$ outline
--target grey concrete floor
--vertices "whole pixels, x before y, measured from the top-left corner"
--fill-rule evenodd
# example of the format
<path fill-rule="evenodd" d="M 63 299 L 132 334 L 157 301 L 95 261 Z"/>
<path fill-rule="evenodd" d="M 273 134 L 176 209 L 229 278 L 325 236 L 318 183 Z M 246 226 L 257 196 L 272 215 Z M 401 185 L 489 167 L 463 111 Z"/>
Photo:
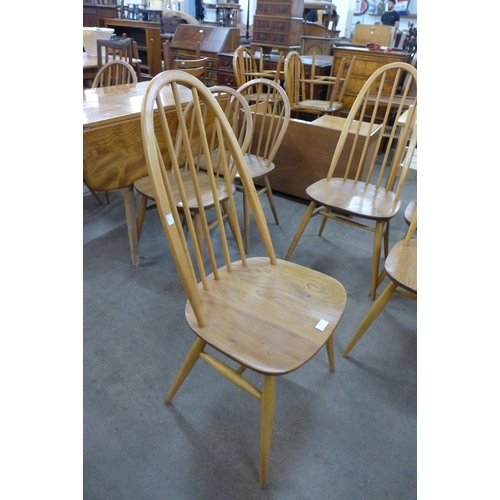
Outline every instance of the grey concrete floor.
<path fill-rule="evenodd" d="M 278 379 L 274 429 L 267 490 L 261 490 L 258 485 L 260 409 L 257 401 L 225 380 L 204 363 L 198 362 L 170 405 L 164 405 L 164 398 L 194 338 L 184 319 L 185 296 L 173 264 L 157 212 L 148 212 L 140 244 L 140 266 L 131 267 L 121 192 L 112 192 L 110 205 L 98 206 L 93 197 L 84 190 L 83 258 L 84 312 L 84 457 L 83 483 L 85 499 L 281 499 L 404 500 L 417 499 L 417 302 L 396 295 L 346 359 L 340 354 L 373 302 L 369 298 L 372 233 L 329 221 L 321 238 L 317 234 L 319 219 L 312 220 L 290 260 L 334 276 L 345 286 L 348 296 L 347 310 L 335 333 L 335 373 L 329 372 L 325 350 L 300 369 Z M 276 195 L 280 225 L 275 225 L 266 200 L 262 199 L 277 256 L 283 259 L 307 204 Z M 407 227 L 403 219 L 404 206 L 417 196 L 416 181 L 406 181 L 402 209 L 391 224 L 390 246 L 402 237 Z M 253 226 L 251 256 L 263 255 L 258 235 Z M 259 386 L 262 377 L 249 372 L 248 379 Z"/>

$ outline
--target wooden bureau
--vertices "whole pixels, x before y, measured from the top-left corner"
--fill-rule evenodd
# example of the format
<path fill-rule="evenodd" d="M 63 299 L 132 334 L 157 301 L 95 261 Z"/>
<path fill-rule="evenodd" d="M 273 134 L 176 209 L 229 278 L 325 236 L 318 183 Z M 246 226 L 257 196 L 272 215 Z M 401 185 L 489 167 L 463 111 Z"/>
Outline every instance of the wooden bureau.
<path fill-rule="evenodd" d="M 200 52 L 202 57 L 207 57 L 206 85 L 210 87 L 219 84 L 219 59 L 218 54 L 221 52 L 233 52 L 238 48 L 240 37 L 240 30 L 236 28 L 181 24 L 177 28 L 170 45 L 172 63 L 175 58 L 195 59 L 197 43 L 200 42 Z"/>
<path fill-rule="evenodd" d="M 368 78 L 380 67 L 393 62 L 409 62 L 410 54 L 406 52 L 398 51 L 387 52 L 379 51 L 371 51 L 365 48 L 348 47 L 334 46 L 333 50 L 334 62 L 334 74 L 337 74 L 341 61 L 343 57 L 350 59 L 355 55 L 356 59 L 347 88 L 346 92 L 344 96 L 343 107 L 339 112 L 339 116 L 346 116 L 359 92 Z M 393 88 L 396 69 L 392 75 L 393 80 L 387 80 L 383 90 L 383 94 L 389 94 Z"/>
<path fill-rule="evenodd" d="M 257 0 L 253 27 L 252 46 L 252 50 L 261 47 L 265 53 L 268 53 L 274 48 L 281 51 L 299 50 L 301 43 L 301 36 L 303 32 L 303 10 L 304 0 Z"/>

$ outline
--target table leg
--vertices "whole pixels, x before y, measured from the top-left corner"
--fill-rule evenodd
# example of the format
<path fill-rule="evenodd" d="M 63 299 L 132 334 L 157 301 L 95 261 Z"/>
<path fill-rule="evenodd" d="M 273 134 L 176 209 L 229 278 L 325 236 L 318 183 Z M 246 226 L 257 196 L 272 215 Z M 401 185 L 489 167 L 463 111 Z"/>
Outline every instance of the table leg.
<path fill-rule="evenodd" d="M 136 212 L 136 206 L 133 186 L 128 186 L 122 189 L 123 193 L 125 212 L 127 224 L 128 234 L 132 265 L 136 268 L 139 264 L 138 239 L 137 231 Z"/>

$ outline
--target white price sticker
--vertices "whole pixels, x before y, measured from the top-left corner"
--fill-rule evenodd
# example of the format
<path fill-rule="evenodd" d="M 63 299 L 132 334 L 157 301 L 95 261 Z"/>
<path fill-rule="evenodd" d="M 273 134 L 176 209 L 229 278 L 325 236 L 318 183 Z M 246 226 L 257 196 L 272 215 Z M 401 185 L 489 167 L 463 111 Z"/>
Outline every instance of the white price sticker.
<path fill-rule="evenodd" d="M 166 217 L 167 223 L 170 225 L 174 224 L 174 219 L 172 215 L 173 214 L 167 214 Z"/>
<path fill-rule="evenodd" d="M 320 320 L 316 326 L 314 327 L 317 329 L 321 331 L 324 331 L 329 322 L 325 320 Z"/>

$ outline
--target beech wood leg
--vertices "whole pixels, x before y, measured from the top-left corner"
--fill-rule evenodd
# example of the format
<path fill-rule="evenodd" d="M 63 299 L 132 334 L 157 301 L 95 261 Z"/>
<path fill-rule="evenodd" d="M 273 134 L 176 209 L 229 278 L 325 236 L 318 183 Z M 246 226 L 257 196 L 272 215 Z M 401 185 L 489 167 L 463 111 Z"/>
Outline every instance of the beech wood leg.
<path fill-rule="evenodd" d="M 384 237 L 384 258 L 386 259 L 388 255 L 389 243 L 389 226 L 390 222 L 389 221 L 385 224 Z"/>
<path fill-rule="evenodd" d="M 323 214 L 322 220 L 318 234 L 318 236 L 322 236 L 322 233 L 326 224 L 328 217 L 324 215 Z M 325 211 L 328 213 L 330 213 L 331 209 L 326 207 L 325 206 Z"/>
<path fill-rule="evenodd" d="M 309 206 L 304 215 L 300 223 L 296 233 L 289 248 L 284 260 L 289 260 L 295 248 L 307 225 L 312 216 L 314 210 L 316 206 L 316 202 L 312 201 Z"/>
<path fill-rule="evenodd" d="M 373 251 L 372 270 L 371 285 L 370 296 L 372 300 L 375 300 L 376 291 L 378 284 L 379 272 L 378 274 L 379 267 L 383 235 L 382 235 L 384 223 L 377 221 L 375 229 L 374 242 Z"/>
<path fill-rule="evenodd" d="M 374 303 L 366 316 L 344 350 L 342 354 L 343 357 L 347 356 L 352 349 L 377 317 L 383 309 L 398 286 L 396 285 L 392 280 L 386 288 Z"/>
<path fill-rule="evenodd" d="M 132 265 L 136 268 L 139 264 L 138 241 L 136 211 L 134 191 L 132 186 L 128 186 L 122 189 L 123 193 L 125 212 L 128 232 L 128 236 L 131 256 Z"/>
<path fill-rule="evenodd" d="M 200 338 L 197 338 L 191 347 L 187 355 L 181 368 L 178 373 L 176 378 L 165 400 L 165 404 L 169 404 L 193 367 L 198 359 L 200 354 L 203 350 L 206 344 L 206 342 Z"/>
<path fill-rule="evenodd" d="M 267 177 L 268 176 L 264 176 L 263 178 L 266 188 L 266 192 L 268 199 L 274 218 L 276 225 L 279 225 L 279 219 L 278 221 L 277 211 L 275 206 L 274 199 L 270 182 Z"/>
<path fill-rule="evenodd" d="M 334 354 L 333 333 L 334 332 L 332 332 L 325 345 L 326 345 L 327 353 L 329 364 L 330 371 L 332 372 L 335 370 L 334 355 Z"/>
<path fill-rule="evenodd" d="M 141 234 L 147 207 L 147 198 L 146 196 L 142 196 L 140 202 L 137 215 L 137 235 L 139 241 Z"/>
<path fill-rule="evenodd" d="M 204 258 L 204 251 L 203 232 L 201 216 L 199 212 L 195 212 L 193 217 L 194 221 L 194 227 L 198 245 L 202 259 Z"/>
<path fill-rule="evenodd" d="M 273 426 L 275 403 L 275 394 L 276 376 L 265 376 L 263 385 L 261 405 L 261 426 L 260 449 L 260 472 L 259 483 L 261 488 L 265 488 L 267 484 L 267 476 L 269 461 Z"/>

